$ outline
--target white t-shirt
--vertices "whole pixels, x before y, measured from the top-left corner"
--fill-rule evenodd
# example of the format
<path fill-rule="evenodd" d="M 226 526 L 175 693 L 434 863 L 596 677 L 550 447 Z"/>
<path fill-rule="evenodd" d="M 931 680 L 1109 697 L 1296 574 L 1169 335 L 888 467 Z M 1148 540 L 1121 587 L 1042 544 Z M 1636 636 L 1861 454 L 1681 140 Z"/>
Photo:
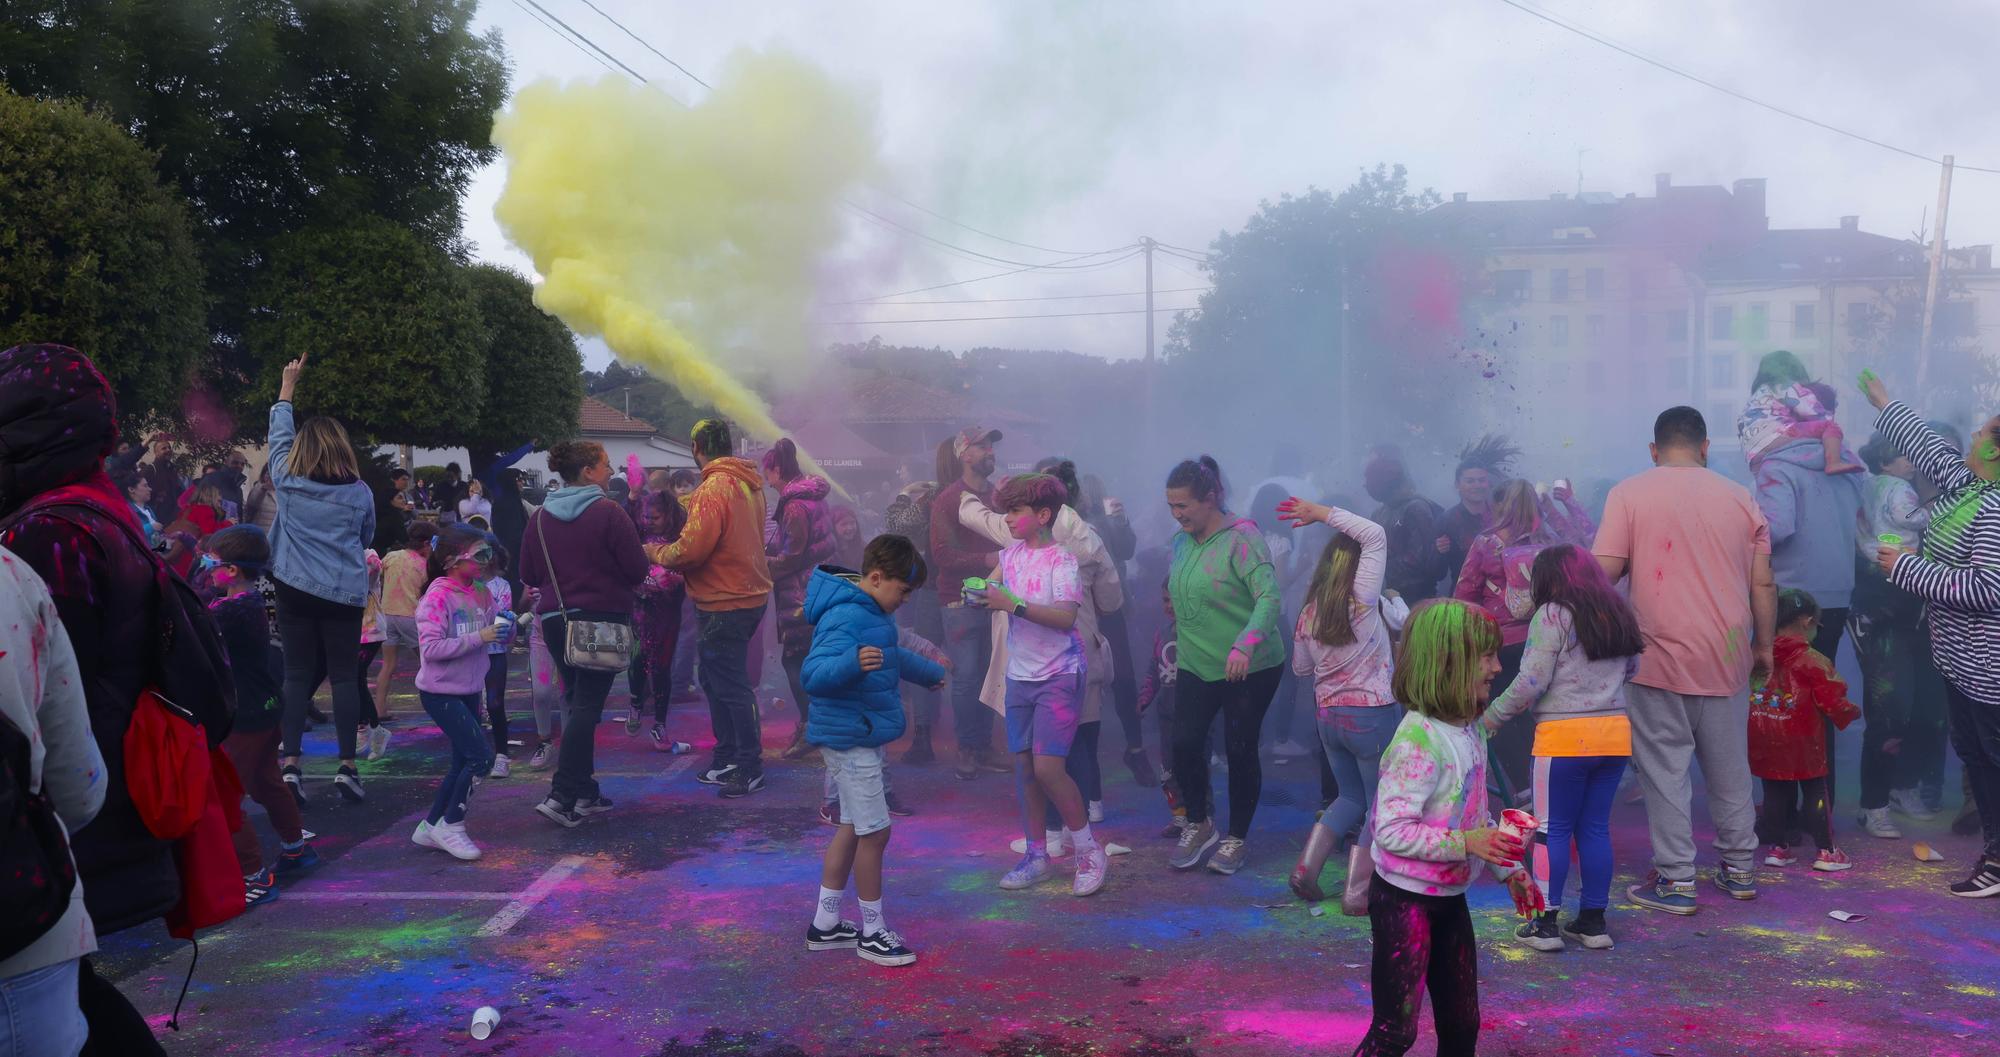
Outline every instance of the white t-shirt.
<path fill-rule="evenodd" d="M 1033 549 L 1024 542 L 1016 542 L 1001 552 L 999 561 L 1002 582 L 1017 598 L 1035 605 L 1083 604 L 1083 597 L 1077 560 L 1069 551 L 1056 543 Z M 1061 631 L 1018 618 L 1008 620 L 1008 679 L 1023 682 L 1038 682 L 1085 671 L 1085 658 L 1081 638 L 1075 630 Z"/>

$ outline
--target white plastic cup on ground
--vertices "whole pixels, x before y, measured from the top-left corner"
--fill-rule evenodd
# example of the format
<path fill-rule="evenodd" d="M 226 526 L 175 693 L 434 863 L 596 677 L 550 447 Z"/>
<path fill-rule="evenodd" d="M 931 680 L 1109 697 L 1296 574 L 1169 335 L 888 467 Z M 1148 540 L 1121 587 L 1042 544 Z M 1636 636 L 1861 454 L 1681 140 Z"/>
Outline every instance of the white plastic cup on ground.
<path fill-rule="evenodd" d="M 495 1007 L 483 1006 L 474 1012 L 469 1031 L 475 1040 L 485 1040 L 493 1033 L 500 1019 L 500 1013 Z"/>

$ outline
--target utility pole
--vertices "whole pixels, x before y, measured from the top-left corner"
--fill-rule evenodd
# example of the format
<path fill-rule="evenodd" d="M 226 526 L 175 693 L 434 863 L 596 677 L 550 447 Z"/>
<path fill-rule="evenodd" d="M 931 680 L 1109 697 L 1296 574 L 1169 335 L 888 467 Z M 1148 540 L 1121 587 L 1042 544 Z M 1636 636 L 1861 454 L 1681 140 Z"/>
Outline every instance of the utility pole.
<path fill-rule="evenodd" d="M 1916 395 L 1921 398 L 1926 386 L 1934 317 L 1945 253 L 1946 224 L 1954 162 L 1954 155 L 1945 155 L 1943 159 L 1938 204 L 1938 220 L 1931 250 L 1929 273 L 1922 321 L 1920 342 L 1917 352 Z"/>
<path fill-rule="evenodd" d="M 1347 255 L 1344 246 L 1340 253 L 1339 330 L 1340 359 L 1338 367 L 1339 405 L 1339 458 L 1351 464 L 1354 460 L 1350 366 L 1353 354 L 1349 326 L 1349 309 L 1350 305 Z"/>
<path fill-rule="evenodd" d="M 1156 450 L 1156 381 L 1157 367 L 1155 349 L 1154 294 L 1154 261 L 1155 239 L 1141 236 L 1140 242 L 1145 258 L 1145 346 L 1143 365 L 1145 392 L 1145 438 L 1148 451 Z"/>

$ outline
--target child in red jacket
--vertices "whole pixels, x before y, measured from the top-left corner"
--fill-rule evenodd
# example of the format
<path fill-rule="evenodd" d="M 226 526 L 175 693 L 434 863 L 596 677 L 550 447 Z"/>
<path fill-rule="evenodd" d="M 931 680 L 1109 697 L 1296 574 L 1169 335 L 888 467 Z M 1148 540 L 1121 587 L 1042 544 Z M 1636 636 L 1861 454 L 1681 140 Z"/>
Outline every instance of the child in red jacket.
<path fill-rule="evenodd" d="M 1764 800 L 1758 827 L 1761 840 L 1769 845 L 1764 864 L 1779 868 L 1797 862 L 1790 849 L 1791 835 L 1801 824 L 1819 848 L 1813 869 L 1832 873 L 1853 867 L 1848 857 L 1834 846 L 1831 831 L 1831 796 L 1827 781 L 1825 719 L 1842 730 L 1860 715 L 1860 708 L 1847 698 L 1847 688 L 1829 660 L 1809 645 L 1819 625 L 1820 607 L 1811 594 L 1796 589 L 1780 592 L 1773 671 L 1765 684 L 1752 690 L 1748 730 L 1751 772 L 1762 780 Z"/>

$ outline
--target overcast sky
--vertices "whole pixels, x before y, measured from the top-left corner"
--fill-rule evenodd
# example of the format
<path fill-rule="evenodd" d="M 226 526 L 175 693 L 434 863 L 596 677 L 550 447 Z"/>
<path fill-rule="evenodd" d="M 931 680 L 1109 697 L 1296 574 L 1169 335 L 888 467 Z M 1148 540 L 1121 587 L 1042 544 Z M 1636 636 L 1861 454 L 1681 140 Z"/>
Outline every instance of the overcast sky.
<path fill-rule="evenodd" d="M 1115 3 L 758 0 L 742 4 L 591 0 L 671 59 L 709 80 L 735 48 L 782 48 L 813 60 L 874 103 L 891 193 L 997 236 L 1060 250 L 1094 251 L 1129 244 L 1142 235 L 1196 249 L 1253 213 L 1260 199 L 1317 185 L 1338 190 L 1377 161 L 1407 164 L 1413 184 L 1489 200 L 1575 192 L 1580 150 L 1585 190 L 1651 195 L 1656 171 L 1686 185 L 1765 176 L 1773 227 L 1826 227 L 1857 213 L 1865 230 L 1901 238 L 1916 232 L 1936 201 L 1938 168 L 1755 107 L 1654 68 L 1495 0 L 1354 0 L 1223 5 L 1179 0 Z M 1676 3 L 1540 0 L 1533 5 L 1666 62 L 1771 103 L 1919 153 L 2000 169 L 2000 134 L 1986 92 L 2000 57 L 2000 22 L 1989 0 L 1945 0 L 1907 7 L 1864 0 L 1680 0 Z M 946 346 L 1062 347 L 1116 358 L 1142 353 L 1142 315 L 827 326 L 824 338 Z M 857 218 L 838 284 L 823 295 L 831 303 L 989 275 L 1012 266 L 973 259 Z M 503 33 L 517 86 L 539 78 L 600 77 L 606 71 L 512 0 L 481 0 L 480 22 Z M 954 301 L 1129 293 L 1145 288 L 1139 260 L 1085 270 L 1036 271 L 906 297 Z M 826 307 L 820 317 L 835 322 L 1138 309 L 1140 297 Z M 544 8 L 680 99 L 698 102 L 705 91 L 579 0 L 538 0 Z M 978 254 L 1040 264 L 1062 257 L 991 240 L 866 189 L 853 197 L 897 222 Z M 2000 174 L 1959 171 L 1948 230 L 1954 245 L 2000 240 Z M 526 267 L 491 218 L 504 176 L 497 164 L 474 183 L 466 225 L 481 257 Z M 1196 265 L 1165 257 L 1155 277 L 1159 290 L 1202 286 Z M 1159 305 L 1194 305 L 1196 292 L 1161 293 Z"/>

